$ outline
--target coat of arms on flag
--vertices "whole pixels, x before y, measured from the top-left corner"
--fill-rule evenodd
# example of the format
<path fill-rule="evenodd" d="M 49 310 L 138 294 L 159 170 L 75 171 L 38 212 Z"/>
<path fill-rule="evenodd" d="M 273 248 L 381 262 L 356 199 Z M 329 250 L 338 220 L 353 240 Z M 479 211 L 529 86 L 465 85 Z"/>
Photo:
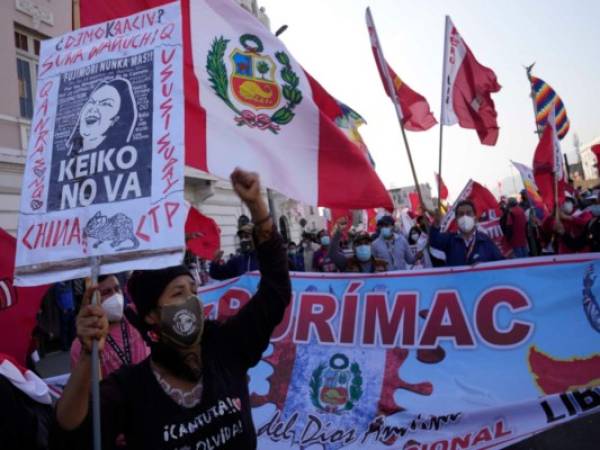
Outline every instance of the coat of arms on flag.
<path fill-rule="evenodd" d="M 299 77 L 292 69 L 288 55 L 282 51 L 275 52 L 274 56 L 281 68 L 280 75 L 284 83 L 281 88 L 276 79 L 276 73 L 279 68 L 271 56 L 263 53 L 265 49 L 262 41 L 257 35 L 245 34 L 238 39 L 243 49 L 236 48 L 229 54 L 233 69 L 229 77 L 230 87 L 227 78 L 227 68 L 224 61 L 225 54 L 229 40 L 223 37 L 215 38 L 207 56 L 206 67 L 213 90 L 237 115 L 234 119 L 238 125 L 270 131 L 277 135 L 281 125 L 290 123 L 295 115 L 293 110 L 302 100 L 302 92 L 298 89 Z M 231 95 L 238 102 L 253 109 L 241 109 L 232 101 Z M 276 110 L 273 114 L 255 113 L 259 110 Z M 280 108 L 282 92 L 286 103 Z"/>

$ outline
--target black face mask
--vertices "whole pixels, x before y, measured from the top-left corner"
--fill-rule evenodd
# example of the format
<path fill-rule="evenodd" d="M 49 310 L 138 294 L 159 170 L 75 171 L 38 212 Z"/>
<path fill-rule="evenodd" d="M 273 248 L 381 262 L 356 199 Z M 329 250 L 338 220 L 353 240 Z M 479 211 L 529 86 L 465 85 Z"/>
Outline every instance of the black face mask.
<path fill-rule="evenodd" d="M 252 251 L 253 249 L 253 243 L 251 239 L 245 239 L 240 241 L 240 249 L 242 253 L 248 253 Z"/>
<path fill-rule="evenodd" d="M 197 382 L 202 375 L 201 348 L 199 344 L 201 340 L 204 327 L 204 319 L 202 303 L 196 296 L 191 296 L 184 303 L 176 305 L 170 305 L 160 308 L 159 341 L 151 343 L 151 351 L 152 359 L 176 375 L 193 382 Z"/>

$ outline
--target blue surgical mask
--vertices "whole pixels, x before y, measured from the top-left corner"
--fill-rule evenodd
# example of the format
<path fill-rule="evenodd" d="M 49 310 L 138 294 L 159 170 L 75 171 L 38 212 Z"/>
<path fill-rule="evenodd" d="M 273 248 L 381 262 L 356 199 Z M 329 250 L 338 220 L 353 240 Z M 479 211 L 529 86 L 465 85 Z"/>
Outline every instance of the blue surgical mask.
<path fill-rule="evenodd" d="M 600 204 L 596 204 L 588 207 L 588 209 L 594 217 L 596 217 L 600 216 Z"/>
<path fill-rule="evenodd" d="M 370 245 L 364 244 L 366 245 L 360 245 L 356 247 L 355 246 L 355 251 L 356 257 L 359 261 L 364 262 L 368 262 L 371 258 L 371 249 Z"/>
<path fill-rule="evenodd" d="M 328 246 L 330 243 L 330 237 L 326 235 L 320 238 L 320 241 L 323 246 Z"/>
<path fill-rule="evenodd" d="M 388 238 L 392 236 L 393 232 L 392 228 L 390 227 L 385 227 L 381 229 L 382 236 L 385 238 Z"/>

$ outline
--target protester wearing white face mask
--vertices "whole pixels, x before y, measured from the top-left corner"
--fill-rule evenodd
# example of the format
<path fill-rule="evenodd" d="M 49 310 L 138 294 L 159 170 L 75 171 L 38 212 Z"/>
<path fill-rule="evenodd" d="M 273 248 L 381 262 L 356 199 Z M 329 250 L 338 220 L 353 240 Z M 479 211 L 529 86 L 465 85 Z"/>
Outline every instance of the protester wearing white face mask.
<path fill-rule="evenodd" d="M 340 248 L 340 242 L 343 230 L 347 224 L 347 220 L 345 216 L 336 221 L 332 240 L 329 251 L 329 255 L 341 272 L 367 273 L 384 272 L 388 269 L 386 261 L 376 258 L 372 255 L 371 242 L 371 236 L 366 232 L 360 232 L 355 236 L 352 244 L 354 252 L 353 256 L 347 257 Z"/>
<path fill-rule="evenodd" d="M 454 209 L 458 230 L 459 231 L 451 233 L 444 233 L 440 231 L 440 225 L 441 217 L 437 214 L 434 225 L 430 228 L 429 239 L 432 246 L 443 251 L 446 255 L 446 264 L 449 266 L 469 265 L 477 263 L 501 260 L 504 258 L 492 240 L 484 233 L 477 231 L 476 210 L 474 204 L 470 201 L 466 200 L 458 202 Z"/>
<path fill-rule="evenodd" d="M 420 252 L 417 256 L 413 255 L 407 240 L 403 235 L 394 232 L 394 217 L 387 215 L 378 220 L 378 224 L 380 231 L 380 236 L 372 243 L 373 257 L 386 261 L 388 270 L 404 270 L 422 256 Z"/>
<path fill-rule="evenodd" d="M 106 344 L 101 355 L 101 371 L 104 378 L 124 365 L 136 364 L 144 360 L 149 354 L 149 350 L 138 331 L 124 318 L 124 297 L 117 277 L 113 275 L 99 276 L 98 290 L 100 295 L 100 303 L 107 316 L 109 323 L 109 331 Z M 81 344 L 79 340 L 75 340 L 71 347 L 71 368 L 76 366 L 81 354 Z"/>
<path fill-rule="evenodd" d="M 431 268 L 432 264 L 430 254 L 427 248 L 428 246 L 428 235 L 424 232 L 423 232 L 419 226 L 415 225 L 410 229 L 408 241 L 412 249 L 414 249 L 415 254 L 420 254 L 423 256 L 417 260 L 413 266 L 413 269 L 420 268 Z"/>

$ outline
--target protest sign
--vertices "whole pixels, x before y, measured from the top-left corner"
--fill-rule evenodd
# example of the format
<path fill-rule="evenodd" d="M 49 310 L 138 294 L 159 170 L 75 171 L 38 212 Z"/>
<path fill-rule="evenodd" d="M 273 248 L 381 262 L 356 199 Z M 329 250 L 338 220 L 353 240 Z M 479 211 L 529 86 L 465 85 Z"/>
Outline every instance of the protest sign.
<path fill-rule="evenodd" d="M 430 450 L 502 448 L 548 428 L 600 409 L 600 309 L 598 305 L 600 262 L 595 255 L 571 256 L 490 263 L 467 267 L 367 275 L 337 274 L 294 274 L 292 278 L 293 298 L 282 323 L 274 332 L 270 346 L 259 365 L 250 371 L 250 392 L 260 449 L 385 449 Z M 233 280 L 199 290 L 208 316 L 220 320 L 235 314 L 251 297 L 260 279 L 258 274 L 251 273 Z"/>
<path fill-rule="evenodd" d="M 181 262 L 184 237 L 185 208 L 183 202 L 183 78 L 181 17 L 179 3 L 173 3 L 130 16 L 84 28 L 43 42 L 41 47 L 35 108 L 24 175 L 19 219 L 16 279 L 22 286 L 89 275 L 89 256 L 99 256 L 103 273 L 136 268 L 156 268 Z"/>

